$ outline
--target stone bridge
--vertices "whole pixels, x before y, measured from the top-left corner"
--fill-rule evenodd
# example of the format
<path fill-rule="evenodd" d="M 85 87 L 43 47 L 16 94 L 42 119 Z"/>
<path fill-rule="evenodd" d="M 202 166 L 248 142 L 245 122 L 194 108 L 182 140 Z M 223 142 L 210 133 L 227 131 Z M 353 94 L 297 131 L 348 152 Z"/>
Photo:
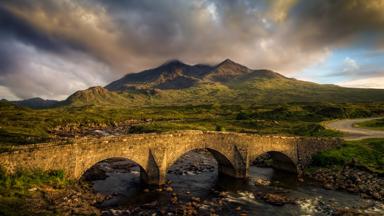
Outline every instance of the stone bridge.
<path fill-rule="evenodd" d="M 19 169 L 64 170 L 67 176 L 71 178 L 80 178 L 84 172 L 100 161 L 110 158 L 124 158 L 134 161 L 140 166 L 141 178 L 145 183 L 158 185 L 165 183 L 168 168 L 179 158 L 191 150 L 200 149 L 208 149 L 217 161 L 219 166 L 219 173 L 238 178 L 247 178 L 250 164 L 257 157 L 265 153 L 271 153 L 275 168 L 293 171 L 300 173 L 305 166 L 309 163 L 313 154 L 319 151 L 335 147 L 340 143 L 340 139 L 332 138 L 290 137 L 278 136 L 263 136 L 251 134 L 224 132 L 178 131 L 177 132 L 127 135 L 120 136 L 90 137 L 77 138 L 70 141 L 28 145 L 10 152 L 0 154 L 0 164 L 9 174 Z"/>

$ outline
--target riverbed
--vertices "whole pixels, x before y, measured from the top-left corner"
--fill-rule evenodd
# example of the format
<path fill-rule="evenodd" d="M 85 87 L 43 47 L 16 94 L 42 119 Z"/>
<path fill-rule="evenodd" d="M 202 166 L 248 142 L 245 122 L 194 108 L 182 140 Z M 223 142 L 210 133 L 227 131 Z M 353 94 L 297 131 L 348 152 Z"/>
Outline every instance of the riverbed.
<path fill-rule="evenodd" d="M 384 215 L 384 206 L 382 202 L 362 198 L 357 195 L 341 191 L 328 190 L 324 189 L 308 179 L 304 179 L 304 182 L 298 180 L 295 174 L 275 170 L 271 168 L 251 166 L 250 171 L 250 178 L 246 180 L 235 179 L 218 175 L 218 164 L 208 151 L 192 151 L 181 158 L 171 167 L 167 175 L 168 184 L 160 188 L 148 188 L 140 183 L 140 174 L 139 167 L 134 165 L 129 161 L 118 161 L 106 162 L 98 164 L 99 168 L 105 170 L 106 178 L 92 181 L 93 189 L 97 192 L 107 195 L 107 199 L 98 205 L 103 215 L 226 215 L 331 215 L 347 213 L 358 213 L 374 215 Z"/>

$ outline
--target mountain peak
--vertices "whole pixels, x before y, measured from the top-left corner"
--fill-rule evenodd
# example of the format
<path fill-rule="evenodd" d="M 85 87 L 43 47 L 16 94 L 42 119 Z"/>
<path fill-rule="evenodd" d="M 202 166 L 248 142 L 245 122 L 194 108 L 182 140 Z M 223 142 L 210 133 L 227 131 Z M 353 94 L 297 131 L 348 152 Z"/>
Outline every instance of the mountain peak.
<path fill-rule="evenodd" d="M 221 63 L 219 64 L 237 64 L 237 63 L 228 58 L 226 59 Z"/>
<path fill-rule="evenodd" d="M 251 72 L 252 71 L 248 68 L 229 59 L 226 59 L 215 67 L 215 69 L 213 70 L 205 77 L 209 79 L 209 80 L 222 82 L 226 82 L 235 78 Z"/>
<path fill-rule="evenodd" d="M 225 60 L 218 64 L 217 67 L 224 66 L 239 66 L 246 67 L 242 65 L 238 63 L 237 63 L 230 59 L 225 59 Z"/>
<path fill-rule="evenodd" d="M 215 67 L 217 68 L 215 69 L 222 70 L 228 70 L 235 71 L 243 73 L 246 73 L 250 71 L 250 69 L 245 66 L 242 65 L 233 61 L 230 59 L 226 59 Z"/>
<path fill-rule="evenodd" d="M 80 90 L 76 92 L 70 96 L 68 97 L 71 98 L 88 98 L 96 96 L 96 95 L 101 96 L 107 95 L 109 92 L 108 90 L 100 86 L 93 86 L 95 87 L 91 87 L 85 90 Z"/>
<path fill-rule="evenodd" d="M 155 68 L 146 70 L 138 73 L 128 74 L 121 79 L 115 81 L 106 86 L 106 89 L 113 91 L 135 91 L 145 89 L 152 89 L 156 88 L 161 89 L 180 89 L 192 87 L 202 82 L 228 82 L 237 79 L 241 79 L 253 72 L 252 70 L 230 59 L 226 59 L 220 63 L 214 66 L 204 65 L 203 64 L 191 65 L 186 64 L 177 59 L 168 61 L 161 65 Z M 261 76 L 269 74 L 259 72 L 259 73 L 255 75 Z"/>
<path fill-rule="evenodd" d="M 93 86 L 95 87 L 91 87 L 85 90 L 88 91 L 96 93 L 103 94 L 107 92 L 108 92 L 108 90 L 100 86 Z"/>
<path fill-rule="evenodd" d="M 167 61 L 160 66 L 160 67 L 169 66 L 184 66 L 188 65 L 183 62 L 177 59 L 174 59 L 172 60 Z"/>

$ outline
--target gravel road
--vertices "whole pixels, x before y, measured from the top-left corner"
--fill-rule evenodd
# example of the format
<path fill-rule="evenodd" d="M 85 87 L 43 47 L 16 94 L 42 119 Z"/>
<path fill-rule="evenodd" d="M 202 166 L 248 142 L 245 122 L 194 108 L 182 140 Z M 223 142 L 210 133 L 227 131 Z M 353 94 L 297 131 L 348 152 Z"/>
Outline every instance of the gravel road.
<path fill-rule="evenodd" d="M 340 131 L 344 133 L 343 138 L 346 140 L 358 140 L 370 138 L 384 138 L 384 131 L 355 127 L 354 124 L 366 121 L 382 118 L 383 117 L 377 117 L 373 118 L 368 118 L 350 119 L 334 120 L 336 121 L 325 122 L 325 127 L 329 129 L 336 130 Z"/>

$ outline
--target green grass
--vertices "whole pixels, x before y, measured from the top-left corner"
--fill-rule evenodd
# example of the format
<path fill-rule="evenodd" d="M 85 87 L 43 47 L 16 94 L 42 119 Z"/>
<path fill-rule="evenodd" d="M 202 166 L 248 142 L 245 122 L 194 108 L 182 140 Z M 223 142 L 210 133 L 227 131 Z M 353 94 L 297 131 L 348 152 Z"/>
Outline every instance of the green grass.
<path fill-rule="evenodd" d="M 314 156 L 313 159 L 312 166 L 342 166 L 352 162 L 354 160 L 357 164 L 357 165 L 365 167 L 372 171 L 384 174 L 384 139 L 365 139 L 367 140 L 355 141 L 348 141 L 344 143 L 340 148 L 334 149 L 322 152 Z"/>
<path fill-rule="evenodd" d="M 63 171 L 56 170 L 45 172 L 38 170 L 20 170 L 15 173 L 11 175 L 6 174 L 2 169 L 0 172 L 0 194 L 4 195 L 8 195 L 23 194 L 28 193 L 28 189 L 35 186 L 45 185 L 46 184 L 58 188 L 63 187 L 70 182 L 66 179 Z"/>
<path fill-rule="evenodd" d="M 69 184 L 71 182 L 66 179 L 63 172 L 58 170 L 54 171 L 45 172 L 37 170 L 29 171 L 18 171 L 14 174 L 10 175 L 6 174 L 3 170 L 0 170 L 0 215 L 15 216 L 22 215 L 30 215 L 30 212 L 27 206 L 26 199 L 32 192 L 28 189 L 45 185 L 45 186 L 49 185 L 55 188 L 61 188 Z"/>
<path fill-rule="evenodd" d="M 135 107 L 121 107 L 90 105 L 70 106 L 47 109 L 33 109 L 17 107 L 8 103 L 0 102 L 0 152 L 10 150 L 16 145 L 46 142 L 56 138 L 50 131 L 58 127 L 79 128 L 89 127 L 94 128 L 101 128 L 115 125 L 122 122 L 133 120 L 141 122 L 130 129 L 130 133 L 155 132 L 192 129 L 197 130 L 217 130 L 219 126 L 222 130 L 240 132 L 264 134 L 277 134 L 307 136 L 337 136 L 341 134 L 326 129 L 320 125 L 321 121 L 337 118 L 348 118 L 374 116 L 382 114 L 384 107 L 383 103 L 355 104 L 309 103 L 272 104 L 268 105 L 225 105 L 217 103 L 202 105 L 167 106 Z"/>
<path fill-rule="evenodd" d="M 152 83 L 148 80 L 148 84 L 136 83 L 141 89 L 127 89 L 122 92 L 116 92 L 108 91 L 100 87 L 79 91 L 70 96 L 64 104 L 71 106 L 96 105 L 122 107 L 168 106 L 186 106 L 218 103 L 227 105 L 234 104 L 248 105 L 255 104 L 275 104 L 301 102 L 310 102 L 317 103 L 325 101 L 335 103 L 350 103 L 373 102 L 384 101 L 384 91 L 379 89 L 360 89 L 344 88 L 334 85 L 324 85 L 276 76 L 273 77 L 254 74 L 252 75 L 242 76 L 223 82 L 206 79 L 200 80 L 188 88 L 172 89 L 165 89 L 153 88 L 158 84 Z"/>
<path fill-rule="evenodd" d="M 384 130 L 384 118 L 380 118 L 382 119 L 377 119 L 363 122 L 359 123 L 356 124 L 356 126 L 365 128 L 369 128 L 379 130 Z"/>
<path fill-rule="evenodd" d="M 230 131 L 261 134 L 273 134 L 303 136 L 316 136 L 327 137 L 340 136 L 340 133 L 325 129 L 320 122 L 338 118 L 353 118 L 383 115 L 384 103 L 300 103 L 274 104 L 252 104 L 254 103 L 236 105 L 224 104 L 218 102 L 208 103 L 204 97 L 198 100 L 208 104 L 192 104 L 159 106 L 108 106 L 91 104 L 74 106 L 67 106 L 48 109 L 37 109 L 21 108 L 5 102 L 0 102 L 0 152 L 12 150 L 19 145 L 49 141 L 56 138 L 50 131 L 58 127 L 104 127 L 131 120 L 141 122 L 131 126 L 128 133 L 138 133 L 159 132 L 177 130 Z M 4 172 L 0 172 L 0 215 L 11 215 L 13 208 L 23 206 L 24 198 L 30 193 L 27 189 L 41 185 L 50 185 L 54 187 L 62 187 L 69 183 L 62 172 L 20 171 L 8 177 Z M 384 139 L 374 139 L 370 140 L 358 141 L 344 143 L 342 147 L 320 153 L 314 157 L 313 166 L 340 166 L 348 163 L 354 159 L 362 166 L 376 172 L 384 173 Z M 215 99 L 231 91 L 227 87 L 215 86 Z M 203 85 L 200 89 L 190 89 L 184 91 L 204 91 Z M 174 98 L 179 97 L 176 92 Z M 154 105 L 157 99 L 153 98 Z M 169 98 L 174 96 L 167 94 Z M 195 99 L 188 101 L 192 103 Z"/>

